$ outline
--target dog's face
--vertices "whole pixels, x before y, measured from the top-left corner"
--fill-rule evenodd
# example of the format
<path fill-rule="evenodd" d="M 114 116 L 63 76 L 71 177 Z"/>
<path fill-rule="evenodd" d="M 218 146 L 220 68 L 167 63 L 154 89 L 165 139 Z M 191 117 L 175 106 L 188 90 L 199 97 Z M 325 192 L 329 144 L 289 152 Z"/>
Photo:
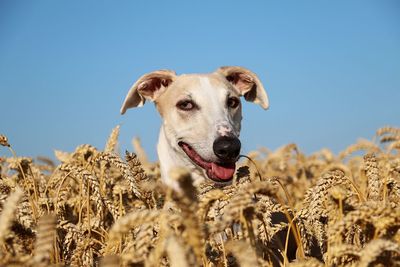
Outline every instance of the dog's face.
<path fill-rule="evenodd" d="M 183 158 L 189 158 L 195 166 L 211 179 L 218 182 L 222 182 L 230 180 L 235 169 L 235 163 L 240 151 L 239 134 L 240 130 L 241 114 L 240 93 L 222 76 L 217 74 L 197 75 L 181 75 L 171 84 L 170 88 L 155 101 L 158 109 L 163 119 L 164 130 L 170 144 L 176 152 L 182 154 Z"/>
<path fill-rule="evenodd" d="M 244 96 L 247 100 L 258 103 L 264 108 L 268 108 L 268 98 L 261 83 L 255 74 L 246 69 L 238 67 L 224 67 L 211 74 L 192 74 L 176 76 L 174 72 L 168 71 L 157 71 L 143 76 L 134 84 L 127 96 L 121 110 L 122 114 L 128 108 L 142 105 L 146 99 L 154 101 L 159 112 L 163 119 L 163 128 L 170 147 L 179 155 L 184 163 L 188 166 L 212 180 L 221 183 L 228 182 L 232 179 L 235 169 L 235 163 L 239 156 L 241 144 L 239 138 L 242 117 L 240 96 Z"/>

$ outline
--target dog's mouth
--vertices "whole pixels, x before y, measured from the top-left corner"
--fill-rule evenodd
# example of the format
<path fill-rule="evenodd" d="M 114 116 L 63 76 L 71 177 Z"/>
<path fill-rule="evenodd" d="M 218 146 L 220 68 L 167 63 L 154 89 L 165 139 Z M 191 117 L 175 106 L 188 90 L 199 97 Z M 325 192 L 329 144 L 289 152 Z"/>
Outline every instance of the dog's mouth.
<path fill-rule="evenodd" d="M 212 181 L 223 183 L 231 181 L 235 172 L 235 162 L 223 163 L 211 162 L 204 160 L 189 144 L 182 142 L 177 143 L 183 150 L 186 154 L 191 160 L 193 162 L 205 170 L 207 175 L 209 179 L 214 180 Z"/>

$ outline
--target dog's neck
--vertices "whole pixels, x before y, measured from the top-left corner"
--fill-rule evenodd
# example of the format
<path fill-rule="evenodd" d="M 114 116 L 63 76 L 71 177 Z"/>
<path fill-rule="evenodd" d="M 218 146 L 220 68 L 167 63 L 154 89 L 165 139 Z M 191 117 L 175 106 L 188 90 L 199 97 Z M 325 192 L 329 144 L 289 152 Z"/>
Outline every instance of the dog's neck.
<path fill-rule="evenodd" d="M 176 181 L 172 180 L 170 177 L 170 173 L 174 168 L 181 167 L 186 168 L 191 174 L 195 185 L 200 184 L 204 179 L 203 175 L 199 169 L 184 155 L 178 152 L 176 147 L 172 146 L 165 133 L 164 126 L 161 126 L 157 148 L 158 156 L 160 164 L 161 178 L 164 183 L 178 191 L 179 187 Z"/>

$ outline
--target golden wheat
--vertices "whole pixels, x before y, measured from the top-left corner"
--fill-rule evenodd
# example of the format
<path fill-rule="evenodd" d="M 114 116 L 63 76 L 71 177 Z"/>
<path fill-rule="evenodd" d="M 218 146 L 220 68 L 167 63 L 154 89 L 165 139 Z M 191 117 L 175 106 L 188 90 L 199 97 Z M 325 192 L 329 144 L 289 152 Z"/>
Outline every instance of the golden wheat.
<path fill-rule="evenodd" d="M 42 216 L 39 220 L 38 224 L 36 244 L 35 245 L 35 252 L 32 261 L 34 265 L 41 266 L 45 266 L 49 264 L 54 252 L 53 253 L 53 248 L 55 243 L 56 229 L 57 220 L 55 215 L 51 214 L 47 214 Z"/>
<path fill-rule="evenodd" d="M 23 195 L 24 192 L 18 187 L 16 187 L 14 192 L 8 197 L 3 206 L 4 207 L 0 215 L 0 245 L 3 244 L 9 232 L 9 229 L 12 225 L 12 221 L 14 217 L 15 210 L 17 209 L 18 205 L 18 203 Z"/>
<path fill-rule="evenodd" d="M 0 157 L 0 266 L 205 266 L 209 267 L 222 266 L 400 266 L 400 128 L 386 126 L 375 132 L 379 142 L 360 140 L 337 155 L 326 149 L 305 156 L 296 144 L 285 145 L 275 151 L 264 149 L 252 152 L 241 162 L 231 185 L 222 186 L 208 182 L 194 186 L 190 172 L 183 169 L 175 169 L 170 175 L 179 186 L 177 190 L 167 187 L 161 182 L 158 164 L 149 161 L 138 139 L 133 142 L 140 156 L 127 151 L 124 158 L 119 155 L 117 146 L 120 127 L 116 126 L 112 131 L 102 151 L 90 145 L 80 145 L 72 153 L 55 151 L 55 156 L 62 163 L 57 166 L 51 159 L 39 158 L 17 157 L 6 136 L 0 134 L 0 145 L 12 151 L 13 157 Z M 363 156 L 353 153 L 360 150 L 366 151 Z"/>

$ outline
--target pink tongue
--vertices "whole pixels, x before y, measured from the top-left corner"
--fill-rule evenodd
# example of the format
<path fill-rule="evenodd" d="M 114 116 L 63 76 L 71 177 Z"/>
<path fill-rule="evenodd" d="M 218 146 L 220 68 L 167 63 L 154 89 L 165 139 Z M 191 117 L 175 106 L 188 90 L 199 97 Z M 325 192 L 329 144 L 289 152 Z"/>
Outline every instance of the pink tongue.
<path fill-rule="evenodd" d="M 208 162 L 202 159 L 201 156 L 196 153 L 190 146 L 185 143 L 180 144 L 184 150 L 191 160 L 195 162 L 198 165 L 203 168 L 207 170 L 207 175 L 212 179 L 226 180 L 230 180 L 233 176 L 235 171 L 235 163 L 234 163 L 227 165 L 222 166 L 217 164 L 213 162 Z"/>
<path fill-rule="evenodd" d="M 222 180 L 227 180 L 231 179 L 235 171 L 235 164 L 233 164 L 226 166 L 217 165 L 216 163 L 212 162 L 211 165 L 211 172 L 213 175 L 214 176 Z"/>

